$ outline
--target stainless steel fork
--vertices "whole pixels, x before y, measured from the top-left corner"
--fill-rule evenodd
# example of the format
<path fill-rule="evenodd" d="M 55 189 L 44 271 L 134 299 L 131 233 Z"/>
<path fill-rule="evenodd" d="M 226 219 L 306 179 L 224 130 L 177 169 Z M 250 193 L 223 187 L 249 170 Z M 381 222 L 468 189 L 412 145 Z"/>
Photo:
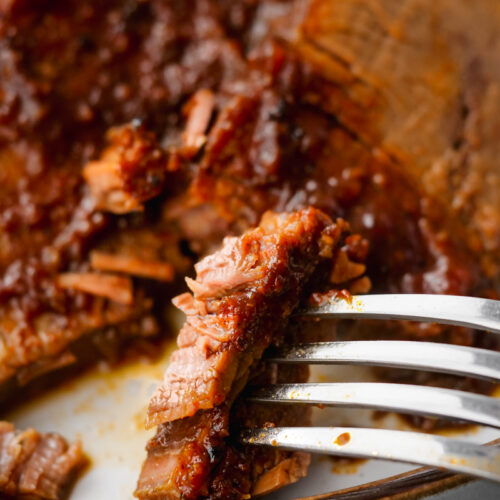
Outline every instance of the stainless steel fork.
<path fill-rule="evenodd" d="M 242 431 L 241 440 L 246 443 L 348 457 L 375 458 L 438 467 L 500 482 L 500 449 L 444 437 L 416 432 L 350 427 L 285 427 L 250 429 Z M 411 385 L 382 383 L 310 383 L 306 384 L 281 384 L 258 388 L 247 396 L 249 400 L 262 403 L 305 404 L 375 409 L 443 418 L 500 428 L 500 399 L 456 390 Z M 454 374 L 500 382 L 500 353 L 483 349 L 436 343 L 413 341 L 353 341 L 313 343 L 284 347 L 271 355 L 269 361 L 280 363 L 343 364 L 385 366 Z M 336 299 L 325 305 L 300 311 L 298 315 L 312 317 L 396 319 L 442 323 L 469 327 L 487 331 L 491 334 L 500 334 L 500 301 L 468 297 L 417 294 L 353 296 L 352 300 Z"/>

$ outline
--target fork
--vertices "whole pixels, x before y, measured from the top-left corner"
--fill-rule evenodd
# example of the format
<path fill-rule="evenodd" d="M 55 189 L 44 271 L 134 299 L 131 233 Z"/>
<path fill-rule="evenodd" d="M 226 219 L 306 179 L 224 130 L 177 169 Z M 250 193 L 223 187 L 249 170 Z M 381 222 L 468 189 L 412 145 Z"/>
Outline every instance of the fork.
<path fill-rule="evenodd" d="M 373 458 L 435 467 L 500 482 L 500 448 L 488 447 L 460 440 L 416 432 L 352 427 L 272 427 L 242 430 L 240 439 L 243 443 L 348 457 Z M 260 403 L 303 404 L 374 409 L 443 418 L 487 426 L 500 429 L 500 399 L 456 390 L 414 385 L 387 383 L 302 383 L 298 384 L 278 384 L 254 389 L 246 396 L 247 400 Z M 271 353 L 267 361 L 279 363 L 342 364 L 384 366 L 453 374 L 500 382 L 500 353 L 484 349 L 419 341 L 375 341 L 362 341 L 308 343 L 282 347 Z M 316 318 L 357 318 L 394 319 L 441 323 L 469 327 L 500 335 L 500 301 L 470 297 L 439 295 L 379 295 L 353 296 L 352 300 L 334 299 L 327 304 L 298 311 L 297 316 Z"/>

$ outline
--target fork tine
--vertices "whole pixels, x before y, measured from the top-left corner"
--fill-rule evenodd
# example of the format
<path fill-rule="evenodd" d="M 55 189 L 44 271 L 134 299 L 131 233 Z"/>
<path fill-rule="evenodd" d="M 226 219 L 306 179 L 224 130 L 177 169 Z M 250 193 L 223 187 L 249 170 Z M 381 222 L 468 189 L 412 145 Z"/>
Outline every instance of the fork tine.
<path fill-rule="evenodd" d="M 283 427 L 281 428 L 271 428 L 249 429 L 242 431 L 240 439 L 243 443 L 249 444 L 281 447 L 286 449 L 330 454 L 349 457 L 373 458 L 445 468 L 450 470 L 500 482 L 500 450 L 495 447 L 487 447 L 444 437 L 413 432 L 388 430 L 344 427 L 328 428 Z"/>
<path fill-rule="evenodd" d="M 398 319 L 425 322 L 434 322 L 467 327 L 489 331 L 495 333 L 500 333 L 500 301 L 472 297 L 426 294 L 390 294 L 386 295 L 376 295 L 354 296 L 350 302 L 344 299 L 336 299 L 325 305 L 299 311 L 297 315 L 302 316 L 363 318 L 382 319 Z"/>
<path fill-rule="evenodd" d="M 500 428 L 500 400 L 490 397 L 451 389 L 401 384 L 377 383 L 309 383 L 307 384 L 278 384 L 256 389 L 248 395 L 247 399 L 254 402 L 269 403 L 289 403 L 315 404 L 356 408 L 368 408 L 459 420 L 493 427 Z"/>
<path fill-rule="evenodd" d="M 377 340 L 373 341 L 331 342 L 298 344 L 293 346 L 285 346 L 273 352 L 267 360 L 282 363 L 337 364 L 371 365 L 423 370 L 475 377 L 492 381 L 500 381 L 500 353 L 488 350 L 447 344 L 413 341 L 388 341 Z"/>

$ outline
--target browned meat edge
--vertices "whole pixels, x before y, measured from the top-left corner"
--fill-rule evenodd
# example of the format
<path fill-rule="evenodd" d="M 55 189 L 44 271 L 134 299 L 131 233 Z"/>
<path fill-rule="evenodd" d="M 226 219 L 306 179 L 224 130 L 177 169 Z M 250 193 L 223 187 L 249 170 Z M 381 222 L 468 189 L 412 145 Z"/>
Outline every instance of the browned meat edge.
<path fill-rule="evenodd" d="M 60 435 L 53 433 L 40 433 L 33 429 L 29 429 L 22 431 L 15 429 L 12 424 L 0 421 L 0 498 L 21 498 L 56 500 L 63 498 L 67 488 L 74 478 L 77 471 L 86 463 L 79 442 L 70 445 Z"/>
<path fill-rule="evenodd" d="M 173 302 L 187 314 L 186 322 L 178 335 L 178 350 L 173 354 L 162 383 L 151 400 L 149 411 L 149 425 L 159 425 L 157 435 L 148 444 L 148 457 L 143 467 L 136 494 L 140 498 L 243 498 L 249 494 L 259 477 L 289 458 L 289 475 L 283 474 L 283 484 L 305 475 L 307 460 L 293 454 L 244 450 L 229 439 L 230 430 L 242 425 L 260 425 L 294 421 L 307 425 L 308 413 L 298 414 L 293 410 L 267 413 L 237 404 L 231 415 L 231 405 L 249 379 L 264 371 L 266 381 L 277 377 L 259 366 L 263 351 L 272 343 L 278 343 L 282 340 L 289 316 L 303 298 L 332 286 L 331 278 L 340 279 L 346 284 L 361 275 L 365 269 L 361 261 L 354 266 L 346 240 L 349 226 L 340 219 L 336 223 L 317 209 L 309 208 L 293 213 L 265 214 L 259 226 L 238 238 L 226 238 L 221 250 L 205 258 L 196 265 L 196 280 L 186 280 L 193 293 L 180 295 Z M 246 474 L 235 474 L 239 467 L 246 467 Z M 301 373 L 298 378 L 305 381 L 307 374 Z"/>

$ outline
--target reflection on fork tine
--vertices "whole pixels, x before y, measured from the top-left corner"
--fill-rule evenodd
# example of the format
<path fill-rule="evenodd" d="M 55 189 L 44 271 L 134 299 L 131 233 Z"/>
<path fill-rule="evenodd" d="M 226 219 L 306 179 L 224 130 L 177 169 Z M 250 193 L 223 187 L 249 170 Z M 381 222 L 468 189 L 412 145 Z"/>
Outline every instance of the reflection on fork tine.
<path fill-rule="evenodd" d="M 290 346 L 284 346 L 270 354 L 267 360 L 282 363 L 333 364 L 345 364 L 396 367 L 454 374 L 500 382 L 500 353 L 488 350 L 454 345 L 414 341 L 375 341 L 326 342 L 301 344 Z"/>
<path fill-rule="evenodd" d="M 305 384 L 279 384 L 257 389 L 249 394 L 247 399 L 254 402 L 269 403 L 308 404 L 355 408 L 368 408 L 384 411 L 390 411 L 457 420 L 470 423 L 500 428 L 500 399 L 456 390 L 414 385 L 381 383 L 307 383 Z"/>
<path fill-rule="evenodd" d="M 342 299 L 335 299 L 324 305 L 301 310 L 296 314 L 300 316 L 347 318 L 360 319 L 396 319 L 423 322 L 433 322 L 458 326 L 463 326 L 500 334 L 500 301 L 473 297 L 423 294 L 388 294 L 386 295 L 375 295 L 353 296 L 351 300 Z"/>
<path fill-rule="evenodd" d="M 487 447 L 444 437 L 413 432 L 388 430 L 340 427 L 308 428 L 302 427 L 248 429 L 242 432 L 241 439 L 246 444 L 278 446 L 285 449 L 350 457 L 383 459 L 445 468 L 452 471 L 471 475 L 500 482 L 500 450 L 496 447 Z"/>

